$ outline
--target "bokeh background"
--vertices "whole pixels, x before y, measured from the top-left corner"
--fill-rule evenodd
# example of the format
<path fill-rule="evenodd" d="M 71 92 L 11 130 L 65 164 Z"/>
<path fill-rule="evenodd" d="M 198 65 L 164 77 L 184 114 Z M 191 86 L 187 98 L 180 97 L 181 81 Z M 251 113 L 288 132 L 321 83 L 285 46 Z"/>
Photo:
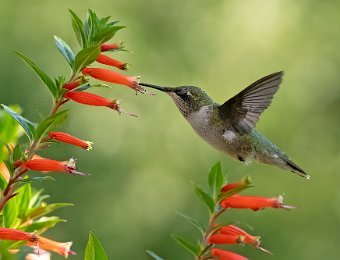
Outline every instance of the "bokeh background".
<path fill-rule="evenodd" d="M 39 120 L 48 113 L 51 105 L 48 91 L 32 72 L 10 49 L 16 49 L 26 54 L 52 75 L 69 75 L 68 66 L 54 45 L 53 34 L 60 36 L 76 50 L 77 46 L 67 9 L 71 8 L 83 18 L 89 7 L 102 16 L 109 15 L 128 27 L 119 32 L 115 39 L 125 41 L 127 49 L 134 51 L 118 53 L 116 57 L 132 64 L 129 75 L 141 75 L 144 82 L 170 86 L 191 84 L 202 87 L 218 102 L 223 102 L 257 79 L 278 70 L 285 70 L 284 81 L 271 106 L 262 116 L 257 129 L 272 140 L 313 177 L 310 181 L 273 167 L 256 164 L 247 167 L 222 155 L 203 142 L 183 119 L 168 96 L 160 94 L 156 96 L 137 95 L 126 87 L 117 85 L 110 89 L 95 89 L 94 93 L 121 99 L 123 109 L 139 114 L 138 119 L 119 114 L 108 109 L 69 104 L 70 119 L 63 129 L 81 138 L 94 141 L 94 149 L 90 152 L 63 145 L 50 149 L 45 156 L 63 160 L 75 155 L 81 169 L 92 174 L 88 177 L 81 178 L 58 174 L 52 175 L 57 181 L 44 184 L 46 192 L 52 195 L 48 202 L 72 202 L 76 206 L 60 210 L 56 213 L 69 220 L 45 234 L 57 240 L 74 242 L 73 249 L 79 254 L 69 259 L 82 259 L 89 230 L 95 231 L 111 259 L 149 259 L 144 250 L 150 249 L 167 259 L 191 259 L 190 255 L 171 240 L 170 233 L 177 233 L 194 240 L 199 234 L 175 212 L 182 212 L 204 221 L 207 217 L 206 209 L 194 195 L 192 181 L 206 186 L 208 168 L 217 161 L 221 162 L 231 182 L 249 174 L 256 186 L 243 194 L 274 196 L 284 193 L 286 203 L 299 206 L 295 211 L 267 210 L 258 212 L 231 210 L 224 217 L 225 221 L 238 220 L 253 227 L 253 233 L 262 235 L 263 246 L 274 253 L 272 257 L 249 247 L 234 247 L 236 251 L 252 259 L 335 259 L 339 258 L 340 192 L 339 188 L 340 134 L 339 128 L 340 90 L 340 33 L 339 29 L 340 1 L 288 1 L 238 1 L 175 0 L 63 1 L 9 1 L 1 0 L 0 17 L 0 102 L 7 104 L 21 104 L 25 115 L 32 120 Z"/>

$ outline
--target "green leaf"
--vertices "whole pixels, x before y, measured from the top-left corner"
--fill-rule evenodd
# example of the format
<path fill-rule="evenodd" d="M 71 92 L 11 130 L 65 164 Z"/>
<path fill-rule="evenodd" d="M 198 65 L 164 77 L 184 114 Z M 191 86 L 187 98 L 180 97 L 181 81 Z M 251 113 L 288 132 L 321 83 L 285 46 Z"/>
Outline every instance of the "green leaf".
<path fill-rule="evenodd" d="M 12 155 L 14 163 L 15 161 L 20 159 L 22 156 L 22 152 L 20 148 L 20 145 L 16 145 L 13 150 L 13 154 Z"/>
<path fill-rule="evenodd" d="M 30 141 L 34 140 L 33 139 L 34 134 L 35 130 L 35 124 L 26 119 L 19 114 L 14 111 L 9 107 L 3 104 L 2 105 L 2 106 L 6 112 L 16 120 L 23 128 Z"/>
<path fill-rule="evenodd" d="M 75 70 L 77 73 L 82 69 L 96 60 L 100 53 L 100 47 L 99 45 L 95 45 L 93 46 L 92 46 L 82 50 L 78 53 L 77 54 L 75 58 Z"/>
<path fill-rule="evenodd" d="M 40 182 L 51 181 L 55 181 L 55 179 L 53 177 L 49 176 L 34 176 L 36 177 L 26 178 L 17 182 L 20 184 L 26 184 L 34 182 Z"/>
<path fill-rule="evenodd" d="M 69 64 L 72 69 L 74 65 L 75 55 L 74 53 L 67 43 L 60 38 L 56 36 L 54 36 L 55 44 L 56 42 L 57 47 Z"/>
<path fill-rule="evenodd" d="M 193 218 L 189 216 L 179 212 L 177 212 L 177 214 L 184 218 L 186 220 L 193 225 L 203 234 L 205 233 L 205 227 L 204 225 Z"/>
<path fill-rule="evenodd" d="M 3 221 L 4 227 L 9 228 L 13 227 L 16 223 L 17 222 L 18 210 L 17 202 L 15 197 L 14 197 L 7 201 L 7 202 L 4 208 L 3 209 L 3 215 L 4 217 Z"/>
<path fill-rule="evenodd" d="M 42 205 L 37 208 L 30 209 L 27 215 L 31 218 L 38 218 L 42 216 L 46 215 L 60 208 L 68 206 L 73 206 L 73 204 L 71 203 L 52 203 L 54 204 Z"/>
<path fill-rule="evenodd" d="M 213 213 L 215 208 L 215 204 L 214 201 L 211 196 L 206 193 L 202 188 L 197 185 L 195 188 L 195 191 L 197 195 L 208 207 L 211 213 Z"/>
<path fill-rule="evenodd" d="M 17 51 L 14 51 L 17 55 L 25 61 L 38 75 L 45 84 L 49 89 L 53 96 L 56 97 L 58 93 L 58 89 L 57 87 L 49 76 L 42 70 L 29 58 L 23 54 Z"/>
<path fill-rule="evenodd" d="M 7 181 L 6 180 L 0 172 L 0 190 L 3 191 L 6 189 L 7 185 Z"/>
<path fill-rule="evenodd" d="M 52 216 L 54 217 L 43 217 L 31 224 L 23 227 L 22 230 L 28 232 L 40 232 L 38 231 L 49 229 L 53 227 L 57 224 L 61 222 L 66 222 L 66 220 L 61 219 L 58 217 Z"/>
<path fill-rule="evenodd" d="M 10 174 L 12 174 L 14 171 L 14 167 L 13 163 L 9 162 L 11 161 L 3 160 L 3 162 L 7 168 Z"/>
<path fill-rule="evenodd" d="M 1 161 L 5 161 L 4 159 L 6 158 L 11 160 L 13 154 L 12 151 L 12 147 L 8 144 L 4 142 L 1 139 L 0 142 L 0 148 L 2 149 L 1 151 L 3 152 L 2 156 Z"/>
<path fill-rule="evenodd" d="M 104 250 L 99 241 L 96 237 L 93 232 L 90 232 L 89 235 L 89 239 L 86 247 L 84 260 L 107 260 L 108 258 Z"/>
<path fill-rule="evenodd" d="M 3 109 L 1 109 L 0 112 L 0 161 L 6 158 L 8 154 L 9 151 L 7 151 L 3 148 L 8 144 L 12 144 L 17 143 L 18 138 L 24 133 L 24 132 L 15 119 Z M 21 110 L 19 106 L 15 106 L 11 105 L 10 108 L 18 114 L 20 114 Z"/>
<path fill-rule="evenodd" d="M 89 10 L 88 11 L 86 20 L 84 24 L 84 29 L 85 33 L 87 36 L 88 42 L 92 42 L 93 36 L 97 34 L 98 27 L 98 23 L 99 21 L 96 15 L 93 11 Z"/>
<path fill-rule="evenodd" d="M 27 211 L 29 207 L 29 203 L 32 195 L 31 189 L 31 185 L 28 184 L 18 189 L 18 194 L 16 200 L 17 200 L 18 212 L 18 217 L 21 218 L 25 217 L 26 215 L 26 211 Z"/>
<path fill-rule="evenodd" d="M 72 22 L 72 26 L 76 35 L 76 37 L 80 45 L 84 48 L 88 47 L 87 46 L 87 42 L 85 33 L 83 24 L 80 18 L 70 9 L 69 10 L 69 11 L 71 15 Z"/>
<path fill-rule="evenodd" d="M 194 244 L 179 236 L 175 234 L 172 235 L 172 236 L 175 241 L 185 249 L 191 253 L 195 256 L 197 256 L 199 254 L 200 250 L 200 248 Z"/>
<path fill-rule="evenodd" d="M 43 196 L 41 195 L 43 191 L 43 189 L 39 189 L 41 190 L 36 190 L 32 192 L 32 197 L 29 204 L 29 208 L 32 209 L 30 208 L 35 208 L 39 206 L 40 206 L 40 205 L 43 200 L 44 199 L 50 197 L 47 195 Z"/>
<path fill-rule="evenodd" d="M 149 254 L 153 259 L 158 260 L 165 260 L 159 256 L 154 252 L 149 250 L 146 250 L 147 254 Z"/>
<path fill-rule="evenodd" d="M 210 188 L 214 197 L 216 197 L 219 193 L 224 183 L 224 178 L 221 167 L 221 163 L 219 162 L 217 163 L 211 167 L 208 178 Z"/>
<path fill-rule="evenodd" d="M 94 42 L 99 43 L 99 44 L 104 43 L 108 41 L 112 38 L 113 38 L 117 31 L 123 28 L 125 28 L 125 26 L 112 26 L 114 27 L 109 27 L 98 33 L 94 38 Z"/>
<path fill-rule="evenodd" d="M 37 126 L 36 135 L 36 139 L 38 140 L 44 137 L 46 133 L 50 131 L 54 128 L 55 128 L 65 121 L 67 118 L 67 110 L 65 110 L 57 113 L 49 117 L 44 120 Z"/>

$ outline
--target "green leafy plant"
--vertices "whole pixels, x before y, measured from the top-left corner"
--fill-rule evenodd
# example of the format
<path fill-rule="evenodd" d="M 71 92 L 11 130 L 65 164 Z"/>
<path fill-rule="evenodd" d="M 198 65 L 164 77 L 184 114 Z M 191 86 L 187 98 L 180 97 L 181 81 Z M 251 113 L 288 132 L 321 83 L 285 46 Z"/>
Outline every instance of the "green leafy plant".
<path fill-rule="evenodd" d="M 228 183 L 225 174 L 223 174 L 220 163 L 217 163 L 211 167 L 208 177 L 209 193 L 198 185 L 195 185 L 195 192 L 199 199 L 205 204 L 209 214 L 208 223 L 205 225 L 194 218 L 181 213 L 178 214 L 196 228 L 202 236 L 194 242 L 175 234 L 172 235 L 173 239 L 186 250 L 193 255 L 194 259 L 199 260 L 217 259 L 224 260 L 245 260 L 245 257 L 229 251 L 218 248 L 217 245 L 247 244 L 266 253 L 271 253 L 260 246 L 260 237 L 251 235 L 244 230 L 237 226 L 237 221 L 232 221 L 226 222 L 219 220 L 225 211 L 232 208 L 239 209 L 250 209 L 254 211 L 260 210 L 266 208 L 276 208 L 291 209 L 295 207 L 283 204 L 282 196 L 272 198 L 268 198 L 256 196 L 243 196 L 239 195 L 240 192 L 251 187 L 250 177 L 246 177 L 235 183 Z M 159 260 L 163 259 L 154 252 L 146 251 L 153 259 Z"/>
<path fill-rule="evenodd" d="M 110 83 L 125 85 L 137 93 L 147 93 L 139 84 L 138 77 L 127 76 L 109 69 L 92 67 L 96 62 L 122 70 L 127 70 L 127 64 L 102 53 L 107 52 L 113 54 L 124 49 L 120 42 L 108 43 L 123 26 L 118 26 L 116 21 L 110 21 L 110 17 L 99 18 L 93 11 L 89 10 L 86 18 L 83 22 L 74 12 L 70 10 L 73 28 L 80 47 L 76 53 L 61 37 L 54 36 L 55 44 L 71 70 L 70 76 L 61 75 L 53 79 L 28 57 L 20 52 L 14 51 L 37 75 L 50 92 L 52 97 L 51 113 L 39 122 L 33 122 L 22 115 L 21 107 L 2 104 L 0 114 L 0 259 L 37 259 L 38 255 L 50 258 L 50 251 L 66 257 L 75 253 L 70 249 L 72 242 L 61 243 L 42 236 L 43 233 L 65 220 L 51 214 L 57 209 L 73 205 L 69 203 L 48 203 L 49 197 L 43 190 L 34 189 L 34 182 L 54 181 L 49 172 L 61 172 L 69 175 L 86 176 L 86 174 L 77 170 L 75 157 L 64 161 L 59 161 L 41 157 L 39 153 L 58 142 L 73 145 L 90 151 L 92 143 L 78 138 L 68 133 L 56 131 L 67 119 L 69 111 L 61 108 L 70 101 L 86 105 L 107 107 L 120 113 L 124 113 L 117 100 L 96 95 L 89 92 L 93 87 L 107 87 L 106 83 L 94 84 L 89 80 L 92 78 Z M 255 196 L 243 196 L 238 194 L 250 186 L 250 178 L 246 177 L 236 183 L 228 183 L 219 163 L 210 168 L 208 179 L 209 192 L 195 184 L 195 193 L 206 206 L 209 218 L 206 225 L 191 217 L 179 212 L 182 217 L 199 231 L 201 237 L 194 242 L 175 234 L 173 236 L 174 240 L 191 254 L 197 260 L 217 259 L 222 260 L 244 260 L 248 258 L 220 248 L 219 245 L 246 244 L 270 254 L 270 252 L 260 246 L 260 237 L 251 235 L 236 225 L 238 223 L 221 221 L 221 217 L 227 209 L 250 209 L 255 211 L 266 208 L 277 208 L 290 209 L 294 207 L 283 204 L 282 197 L 270 198 Z M 85 260 L 108 260 L 107 255 L 94 233 L 90 232 L 85 252 Z M 149 256 L 157 260 L 164 260 L 154 252 L 147 250 Z M 18 141 L 21 135 L 26 135 L 27 139 L 24 143 Z M 31 174 L 31 170 L 45 174 L 36 176 Z"/>
<path fill-rule="evenodd" d="M 70 254 L 76 254 L 70 250 L 72 242 L 60 243 L 41 236 L 45 231 L 66 220 L 49 214 L 60 208 L 72 205 L 68 203 L 47 203 L 46 201 L 49 196 L 44 194 L 42 190 L 37 190 L 33 187 L 34 183 L 53 180 L 51 176 L 45 174 L 51 172 L 61 172 L 73 175 L 84 176 L 88 174 L 77 171 L 76 160 L 72 158 L 66 161 L 58 161 L 41 157 L 39 153 L 58 142 L 65 143 L 89 150 L 91 149 L 91 142 L 85 141 L 67 133 L 54 131 L 67 120 L 68 110 L 61 110 L 64 104 L 70 101 L 86 105 L 107 107 L 121 113 L 123 112 L 117 100 L 99 96 L 88 92 L 93 87 L 107 87 L 107 84 L 91 84 L 90 77 L 112 83 L 125 85 L 137 92 L 145 93 L 144 89 L 139 86 L 137 77 L 130 77 L 108 69 L 89 67 L 97 62 L 122 70 L 127 70 L 127 64 L 102 53 L 105 52 L 114 54 L 114 52 L 124 50 L 120 42 L 108 43 L 123 26 L 118 26 L 116 21 L 110 21 L 110 17 L 100 18 L 90 9 L 84 22 L 70 9 L 72 24 L 80 49 L 76 52 L 62 39 L 58 35 L 54 37 L 55 44 L 71 69 L 70 77 L 61 75 L 53 79 L 31 59 L 19 51 L 14 51 L 36 74 L 51 93 L 52 99 L 52 106 L 50 114 L 39 122 L 33 122 L 22 115 L 21 109 L 17 106 L 8 106 L 3 103 L 0 112 L 0 192 L 0 258 L 7 259 L 15 257 L 22 259 L 25 255 L 44 254 L 50 254 L 46 251 L 53 251 L 66 257 Z M 89 241 L 85 254 L 85 259 L 108 259 L 94 234 L 90 233 Z M 27 142 L 18 144 L 18 139 L 23 133 L 27 136 Z M 29 173 L 33 171 L 45 172 L 43 176 L 35 176 Z"/>

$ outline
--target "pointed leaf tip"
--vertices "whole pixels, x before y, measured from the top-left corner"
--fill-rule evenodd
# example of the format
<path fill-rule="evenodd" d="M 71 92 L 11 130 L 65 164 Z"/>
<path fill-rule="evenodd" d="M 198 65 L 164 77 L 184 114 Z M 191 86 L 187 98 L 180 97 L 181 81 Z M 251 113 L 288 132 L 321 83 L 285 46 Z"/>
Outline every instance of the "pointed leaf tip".
<path fill-rule="evenodd" d="M 30 121 L 19 114 L 17 113 L 9 107 L 3 104 L 1 104 L 1 105 L 7 113 L 21 125 L 30 141 L 33 141 L 34 137 L 35 130 L 36 128 L 36 124 L 31 122 Z"/>
<path fill-rule="evenodd" d="M 195 191 L 197 195 L 208 207 L 210 212 L 213 213 L 215 208 L 215 204 L 213 198 L 208 194 L 200 187 L 197 185 L 195 189 Z"/>
<path fill-rule="evenodd" d="M 61 53 L 67 61 L 72 69 L 74 66 L 75 55 L 74 53 L 68 44 L 59 37 L 55 35 L 54 34 L 54 39 L 57 46 L 57 47 Z"/>
<path fill-rule="evenodd" d="M 84 260 L 108 260 L 108 258 L 102 246 L 97 238 L 94 233 L 90 231 L 89 235 L 89 239 L 85 250 L 85 255 Z"/>
<path fill-rule="evenodd" d="M 22 53 L 15 50 L 13 50 L 16 54 L 30 66 L 37 74 L 40 78 L 45 84 L 48 88 L 54 97 L 56 97 L 58 93 L 58 89 L 57 87 L 49 76 L 39 67 L 35 64 L 32 60 Z"/>
<path fill-rule="evenodd" d="M 172 234 L 172 238 L 180 245 L 185 249 L 191 253 L 195 256 L 197 256 L 199 254 L 200 250 L 200 248 L 196 245 L 188 241 L 182 237 L 175 234 Z"/>
<path fill-rule="evenodd" d="M 208 180 L 210 188 L 212 192 L 214 197 L 216 197 L 224 183 L 224 177 L 222 171 L 221 164 L 222 163 L 218 162 L 216 164 L 212 166 L 209 172 Z"/>

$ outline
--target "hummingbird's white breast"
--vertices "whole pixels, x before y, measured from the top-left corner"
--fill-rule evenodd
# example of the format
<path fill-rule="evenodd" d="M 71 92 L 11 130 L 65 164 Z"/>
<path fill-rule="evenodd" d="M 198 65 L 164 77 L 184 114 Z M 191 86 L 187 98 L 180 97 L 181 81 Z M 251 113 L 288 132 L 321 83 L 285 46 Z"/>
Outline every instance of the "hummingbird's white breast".
<path fill-rule="evenodd" d="M 224 121 L 219 118 L 216 119 L 216 107 L 213 105 L 207 105 L 209 106 L 204 106 L 198 111 L 190 114 L 186 118 L 192 127 L 198 135 L 215 148 L 237 159 L 240 153 L 242 156 L 242 161 L 247 162 L 251 162 L 254 158 L 252 146 L 245 138 L 237 134 L 231 127 L 226 120 Z M 244 148 L 248 149 L 245 153 Z"/>
<path fill-rule="evenodd" d="M 208 105 L 203 107 L 196 112 L 194 112 L 187 116 L 186 118 L 192 127 L 198 135 L 214 147 L 219 150 L 225 150 L 226 143 L 224 142 L 222 137 L 223 133 L 219 127 L 215 127 L 214 123 L 212 121 L 212 116 L 214 116 L 214 105 Z"/>

